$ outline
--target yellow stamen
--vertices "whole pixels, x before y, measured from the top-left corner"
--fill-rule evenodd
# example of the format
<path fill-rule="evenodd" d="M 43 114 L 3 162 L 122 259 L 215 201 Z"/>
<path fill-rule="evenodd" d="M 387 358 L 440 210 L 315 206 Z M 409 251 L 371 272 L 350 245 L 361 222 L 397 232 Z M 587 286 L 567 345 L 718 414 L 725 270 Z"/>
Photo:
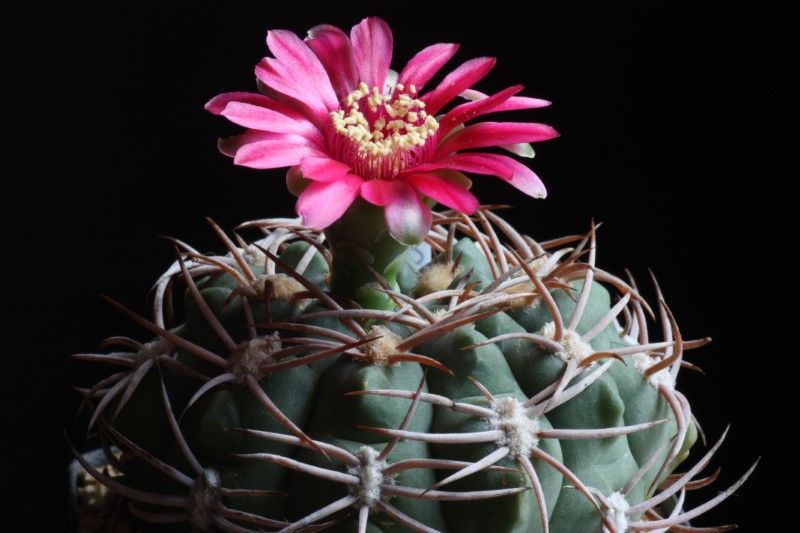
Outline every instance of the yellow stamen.
<path fill-rule="evenodd" d="M 424 111 L 425 103 L 411 96 L 417 92 L 412 84 L 406 93 L 402 84 L 397 85 L 393 94 L 383 95 L 376 86 L 371 89 L 363 82 L 343 100 L 343 109 L 330 113 L 334 132 L 347 138 L 355 152 L 347 151 L 347 159 L 356 159 L 348 162 L 367 179 L 391 179 L 405 167 L 407 158 L 406 154 L 414 148 L 424 146 L 428 139 L 438 130 L 438 122 Z"/>

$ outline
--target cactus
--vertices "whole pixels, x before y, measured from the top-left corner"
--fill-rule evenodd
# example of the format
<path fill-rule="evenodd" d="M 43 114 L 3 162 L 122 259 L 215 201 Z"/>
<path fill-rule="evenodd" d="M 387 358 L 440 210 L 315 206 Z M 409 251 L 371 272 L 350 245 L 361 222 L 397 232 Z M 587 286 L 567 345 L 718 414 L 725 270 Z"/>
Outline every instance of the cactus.
<path fill-rule="evenodd" d="M 684 339 L 656 283 L 657 302 L 647 303 L 633 279 L 623 279 L 595 265 L 597 231 L 540 243 L 502 219 L 500 206 L 479 206 L 464 172 L 498 177 L 530 196 L 545 197 L 544 185 L 530 169 L 509 156 L 471 150 L 497 147 L 526 158 L 534 154 L 529 144 L 558 135 L 544 124 L 466 121 L 491 112 L 541 107 L 548 102 L 517 96 L 518 86 L 487 96 L 470 88 L 494 65 L 487 57 L 465 62 L 426 94 L 418 92 L 456 52 L 456 45 L 433 45 L 418 53 L 399 74 L 389 71 L 392 36 L 386 22 L 372 17 L 355 26 L 350 36 L 330 25 L 315 27 L 304 41 L 288 31 L 270 31 L 267 41 L 273 55 L 257 65 L 260 94 L 227 93 L 210 100 L 207 109 L 249 129 L 243 135 L 220 141 L 220 149 L 237 163 L 263 169 L 288 166 L 287 185 L 297 197 L 298 219 L 271 218 L 243 223 L 230 235 L 209 220 L 221 243 L 222 255 L 206 255 L 175 239 L 176 260 L 154 284 L 152 313 L 144 317 L 112 298 L 107 301 L 147 331 L 146 342 L 112 336 L 101 353 L 78 354 L 74 357 L 114 368 L 103 380 L 82 390 L 91 413 L 88 428 L 97 432 L 118 475 L 99 470 L 76 454 L 88 472 L 122 498 L 131 518 L 153 531 L 293 531 L 608 532 L 676 530 L 733 494 L 752 472 L 696 508 L 683 509 L 684 492 L 714 480 L 699 478 L 723 439 L 685 470 L 679 469 L 701 432 L 685 396 L 675 387 L 685 351 L 703 346 L 707 339 Z M 441 111 L 458 95 L 468 101 Z"/>

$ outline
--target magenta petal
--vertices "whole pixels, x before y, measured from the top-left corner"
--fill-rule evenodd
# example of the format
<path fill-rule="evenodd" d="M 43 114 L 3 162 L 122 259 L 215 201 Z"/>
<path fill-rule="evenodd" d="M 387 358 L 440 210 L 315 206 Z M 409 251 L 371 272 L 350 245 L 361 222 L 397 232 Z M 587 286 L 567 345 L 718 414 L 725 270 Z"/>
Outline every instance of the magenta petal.
<path fill-rule="evenodd" d="M 479 202 L 475 196 L 460 184 L 437 175 L 435 174 L 426 173 L 422 174 L 411 174 L 403 180 L 411 185 L 422 194 L 433 199 L 447 207 L 468 215 L 473 214 L 479 208 Z"/>
<path fill-rule="evenodd" d="M 332 159 L 328 157 L 305 157 L 300 164 L 300 168 L 304 177 L 309 180 L 327 182 L 343 178 L 350 174 L 352 169 L 348 165 Z"/>
<path fill-rule="evenodd" d="M 296 212 L 303 217 L 303 224 L 315 230 L 322 230 L 340 218 L 358 196 L 362 181 L 360 177 L 351 174 L 340 179 L 328 182 L 315 181 L 308 185 L 298 198 L 296 205 Z"/>
<path fill-rule="evenodd" d="M 419 52 L 409 61 L 400 74 L 397 82 L 407 87 L 413 84 L 418 92 L 427 83 L 456 52 L 458 48 L 458 44 L 448 44 L 442 43 L 427 47 Z"/>
<path fill-rule="evenodd" d="M 444 137 L 455 127 L 483 114 L 491 112 L 518 92 L 522 90 L 522 85 L 516 85 L 499 92 L 491 96 L 474 101 L 462 104 L 454 108 L 445 115 L 439 122 L 439 136 Z"/>
<path fill-rule="evenodd" d="M 362 198 L 371 203 L 378 206 L 385 206 L 399 199 L 401 191 L 404 187 L 401 182 L 393 180 L 366 180 L 362 186 L 361 191 Z"/>
<path fill-rule="evenodd" d="M 557 137 L 558 133 L 550 126 L 544 124 L 534 123 L 494 122 L 482 122 L 465 127 L 455 132 L 437 147 L 437 156 L 450 154 L 461 150 L 487 147 L 491 147 L 529 142 L 539 142 Z"/>
<path fill-rule="evenodd" d="M 451 168 L 471 173 L 496 176 L 506 181 L 516 188 L 528 195 L 535 198 L 545 198 L 547 193 L 544 185 L 538 176 L 525 165 L 509 157 L 497 154 L 475 153 L 460 153 L 437 161 L 436 165 L 442 165 L 442 168 Z"/>
<path fill-rule="evenodd" d="M 432 215 L 429 207 L 424 203 L 419 195 L 411 185 L 398 180 L 384 182 L 390 184 L 394 191 L 392 201 L 385 206 L 385 217 L 390 235 L 400 243 L 411 246 L 422 242 L 430 229 L 432 221 Z"/>
<path fill-rule="evenodd" d="M 305 157 L 324 156 L 324 154 L 301 137 L 292 135 L 282 135 L 280 138 L 261 140 L 244 144 L 235 152 L 234 164 L 260 169 L 277 168 L 296 165 Z"/>
<path fill-rule="evenodd" d="M 267 45 L 277 60 L 289 70 L 295 79 L 302 81 L 308 86 L 314 88 L 322 101 L 331 112 L 338 107 L 338 101 L 325 68 L 318 58 L 305 42 L 292 32 L 284 30 L 272 30 L 267 33 Z"/>
<path fill-rule="evenodd" d="M 434 115 L 440 111 L 444 106 L 461 93 L 485 76 L 492 68 L 496 61 L 494 58 L 483 57 L 470 60 L 462 64 L 458 68 L 447 75 L 433 91 L 425 95 L 421 98 L 426 104 L 428 114 Z"/>
<path fill-rule="evenodd" d="M 269 108 L 242 102 L 230 102 L 220 114 L 234 123 L 247 128 L 271 132 L 294 133 L 314 140 L 321 144 L 325 141 L 322 134 L 315 126 L 298 113 L 290 111 L 289 115 Z"/>
<path fill-rule="evenodd" d="M 219 139 L 217 144 L 219 149 L 222 153 L 231 157 L 235 156 L 237 151 L 242 147 L 248 144 L 263 141 L 281 139 L 285 137 L 283 134 L 253 130 L 248 130 L 239 135 Z"/>
<path fill-rule="evenodd" d="M 515 96 L 510 98 L 493 109 L 494 112 L 541 108 L 551 105 L 551 102 L 541 99 L 526 97 Z M 469 89 L 462 92 L 461 96 L 466 99 L 473 101 L 481 100 L 489 96 L 474 89 Z"/>
<path fill-rule="evenodd" d="M 299 102 L 309 109 L 314 116 L 320 118 L 329 116 L 330 110 L 316 89 L 308 84 L 307 80 L 298 79 L 295 72 L 291 71 L 286 65 L 273 58 L 264 58 L 256 65 L 255 72 L 257 79 L 270 90 Z"/>
<path fill-rule="evenodd" d="M 370 90 L 375 87 L 382 91 L 391 62 L 393 47 L 393 40 L 391 31 L 387 23 L 382 19 L 375 17 L 370 17 L 363 20 L 351 29 L 351 37 L 356 66 L 360 77 L 360 81 L 366 83 Z"/>
<path fill-rule="evenodd" d="M 340 29 L 331 25 L 323 24 L 310 29 L 305 41 L 322 63 L 330 79 L 338 100 L 342 100 L 357 88 L 359 83 L 358 72 L 354 59 L 352 45 L 349 37 Z"/>
<path fill-rule="evenodd" d="M 207 102 L 203 108 L 214 114 L 220 115 L 228 104 L 232 102 L 239 102 L 268 107 L 272 104 L 277 102 L 268 97 L 258 93 L 242 92 L 231 92 L 218 95 Z"/>

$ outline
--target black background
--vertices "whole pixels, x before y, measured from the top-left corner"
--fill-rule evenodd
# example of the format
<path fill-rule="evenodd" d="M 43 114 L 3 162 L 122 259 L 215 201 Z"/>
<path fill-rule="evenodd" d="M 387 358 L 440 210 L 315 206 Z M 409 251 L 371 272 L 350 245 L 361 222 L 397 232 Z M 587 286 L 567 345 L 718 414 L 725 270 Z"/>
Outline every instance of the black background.
<path fill-rule="evenodd" d="M 216 138 L 239 130 L 203 110 L 203 103 L 220 92 L 254 90 L 253 66 L 267 52 L 264 40 L 268 28 L 289 29 L 301 34 L 324 21 L 347 29 L 366 15 L 383 15 L 395 31 L 395 69 L 426 44 L 457 41 L 463 46 L 449 67 L 481 54 L 498 57 L 497 67 L 475 87 L 489 93 L 522 82 L 526 95 L 552 100 L 552 107 L 520 114 L 521 119 L 552 124 L 562 137 L 539 145 L 531 165 L 548 186 L 549 199 L 535 202 L 492 178 L 476 177 L 475 192 L 483 202 L 515 205 L 507 214 L 522 230 L 541 240 L 586 230 L 592 219 L 603 224 L 598 234 L 598 264 L 618 274 L 628 267 L 649 294 L 648 268 L 654 271 L 686 338 L 711 336 L 715 342 L 688 355 L 707 375 L 682 374 L 679 384 L 712 442 L 731 423 L 729 438 L 712 465 L 723 467 L 717 489 L 727 487 L 761 455 L 761 466 L 738 494 L 695 524 L 739 523 L 745 531 L 758 531 L 762 514 L 781 509 L 782 492 L 769 483 L 774 475 L 788 475 L 780 419 L 796 421 L 787 375 L 796 356 L 795 330 L 789 324 L 794 287 L 788 180 L 796 180 L 796 167 L 786 167 L 797 140 L 779 126 L 789 121 L 795 65 L 788 56 L 794 19 L 759 2 L 730 2 L 718 10 L 673 2 L 576 3 L 487 3 L 480 9 L 455 8 L 435 15 L 428 4 L 315 8 L 300 2 L 277 10 L 271 2 L 229 2 L 210 8 L 114 12 L 36 9 L 11 11 L 0 22 L 3 98 L 3 180 L 4 350 L 2 368 L 2 478 L 12 516 L 34 519 L 38 530 L 64 530 L 66 467 L 70 457 L 64 433 L 82 450 L 89 446 L 74 416 L 78 396 L 67 385 L 88 382 L 81 366 L 69 361 L 71 353 L 93 350 L 101 339 L 114 334 L 146 335 L 99 298 L 104 293 L 145 314 L 149 286 L 174 257 L 164 234 L 189 241 L 202 251 L 222 252 L 203 217 L 209 216 L 228 229 L 246 219 L 293 215 L 293 199 L 284 189 L 282 171 L 256 171 L 235 166 L 215 149 Z"/>

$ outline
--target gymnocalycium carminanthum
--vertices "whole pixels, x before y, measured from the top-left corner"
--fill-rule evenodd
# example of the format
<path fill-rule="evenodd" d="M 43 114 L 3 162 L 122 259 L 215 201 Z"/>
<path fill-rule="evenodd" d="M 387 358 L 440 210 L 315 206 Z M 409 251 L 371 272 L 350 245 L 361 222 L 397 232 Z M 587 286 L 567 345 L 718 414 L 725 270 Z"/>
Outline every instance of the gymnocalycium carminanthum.
<path fill-rule="evenodd" d="M 547 106 L 549 102 L 520 95 L 521 85 L 487 95 L 472 88 L 494 67 L 494 58 L 469 59 L 442 77 L 440 70 L 458 52 L 456 44 L 434 44 L 417 53 L 399 72 L 391 70 L 393 36 L 385 20 L 367 17 L 346 33 L 330 24 L 313 27 L 304 39 L 285 29 L 267 32 L 268 56 L 256 65 L 257 93 L 227 92 L 210 100 L 205 109 L 247 129 L 238 136 L 219 140 L 219 149 L 237 164 L 260 169 L 288 168 L 285 182 L 296 197 L 297 218 L 268 218 L 243 223 L 229 233 L 208 220 L 221 242 L 220 255 L 203 254 L 184 241 L 173 240 L 177 259 L 154 284 L 152 308 L 147 317 L 108 297 L 108 302 L 142 326 L 144 338 L 109 337 L 100 352 L 74 355 L 112 369 L 99 383 L 80 389 L 90 410 L 89 431 L 98 436 L 115 471 L 96 468 L 76 453 L 86 470 L 118 497 L 124 516 L 149 531 L 539 532 L 687 531 L 686 523 L 727 499 L 749 475 L 695 507 L 685 508 L 684 493 L 714 481 L 700 476 L 725 436 L 689 467 L 683 465 L 701 432 L 686 397 L 675 387 L 686 351 L 703 346 L 708 339 L 685 339 L 656 283 L 657 302 L 648 303 L 631 277 L 621 278 L 596 264 L 596 230 L 541 243 L 502 219 L 500 206 L 482 205 L 470 191 L 470 175 L 493 176 L 532 197 L 546 197 L 543 181 L 519 159 L 533 157 L 531 144 L 558 136 L 548 124 L 483 120 L 492 114 Z M 733 525 L 702 530 L 727 532 Z"/>

